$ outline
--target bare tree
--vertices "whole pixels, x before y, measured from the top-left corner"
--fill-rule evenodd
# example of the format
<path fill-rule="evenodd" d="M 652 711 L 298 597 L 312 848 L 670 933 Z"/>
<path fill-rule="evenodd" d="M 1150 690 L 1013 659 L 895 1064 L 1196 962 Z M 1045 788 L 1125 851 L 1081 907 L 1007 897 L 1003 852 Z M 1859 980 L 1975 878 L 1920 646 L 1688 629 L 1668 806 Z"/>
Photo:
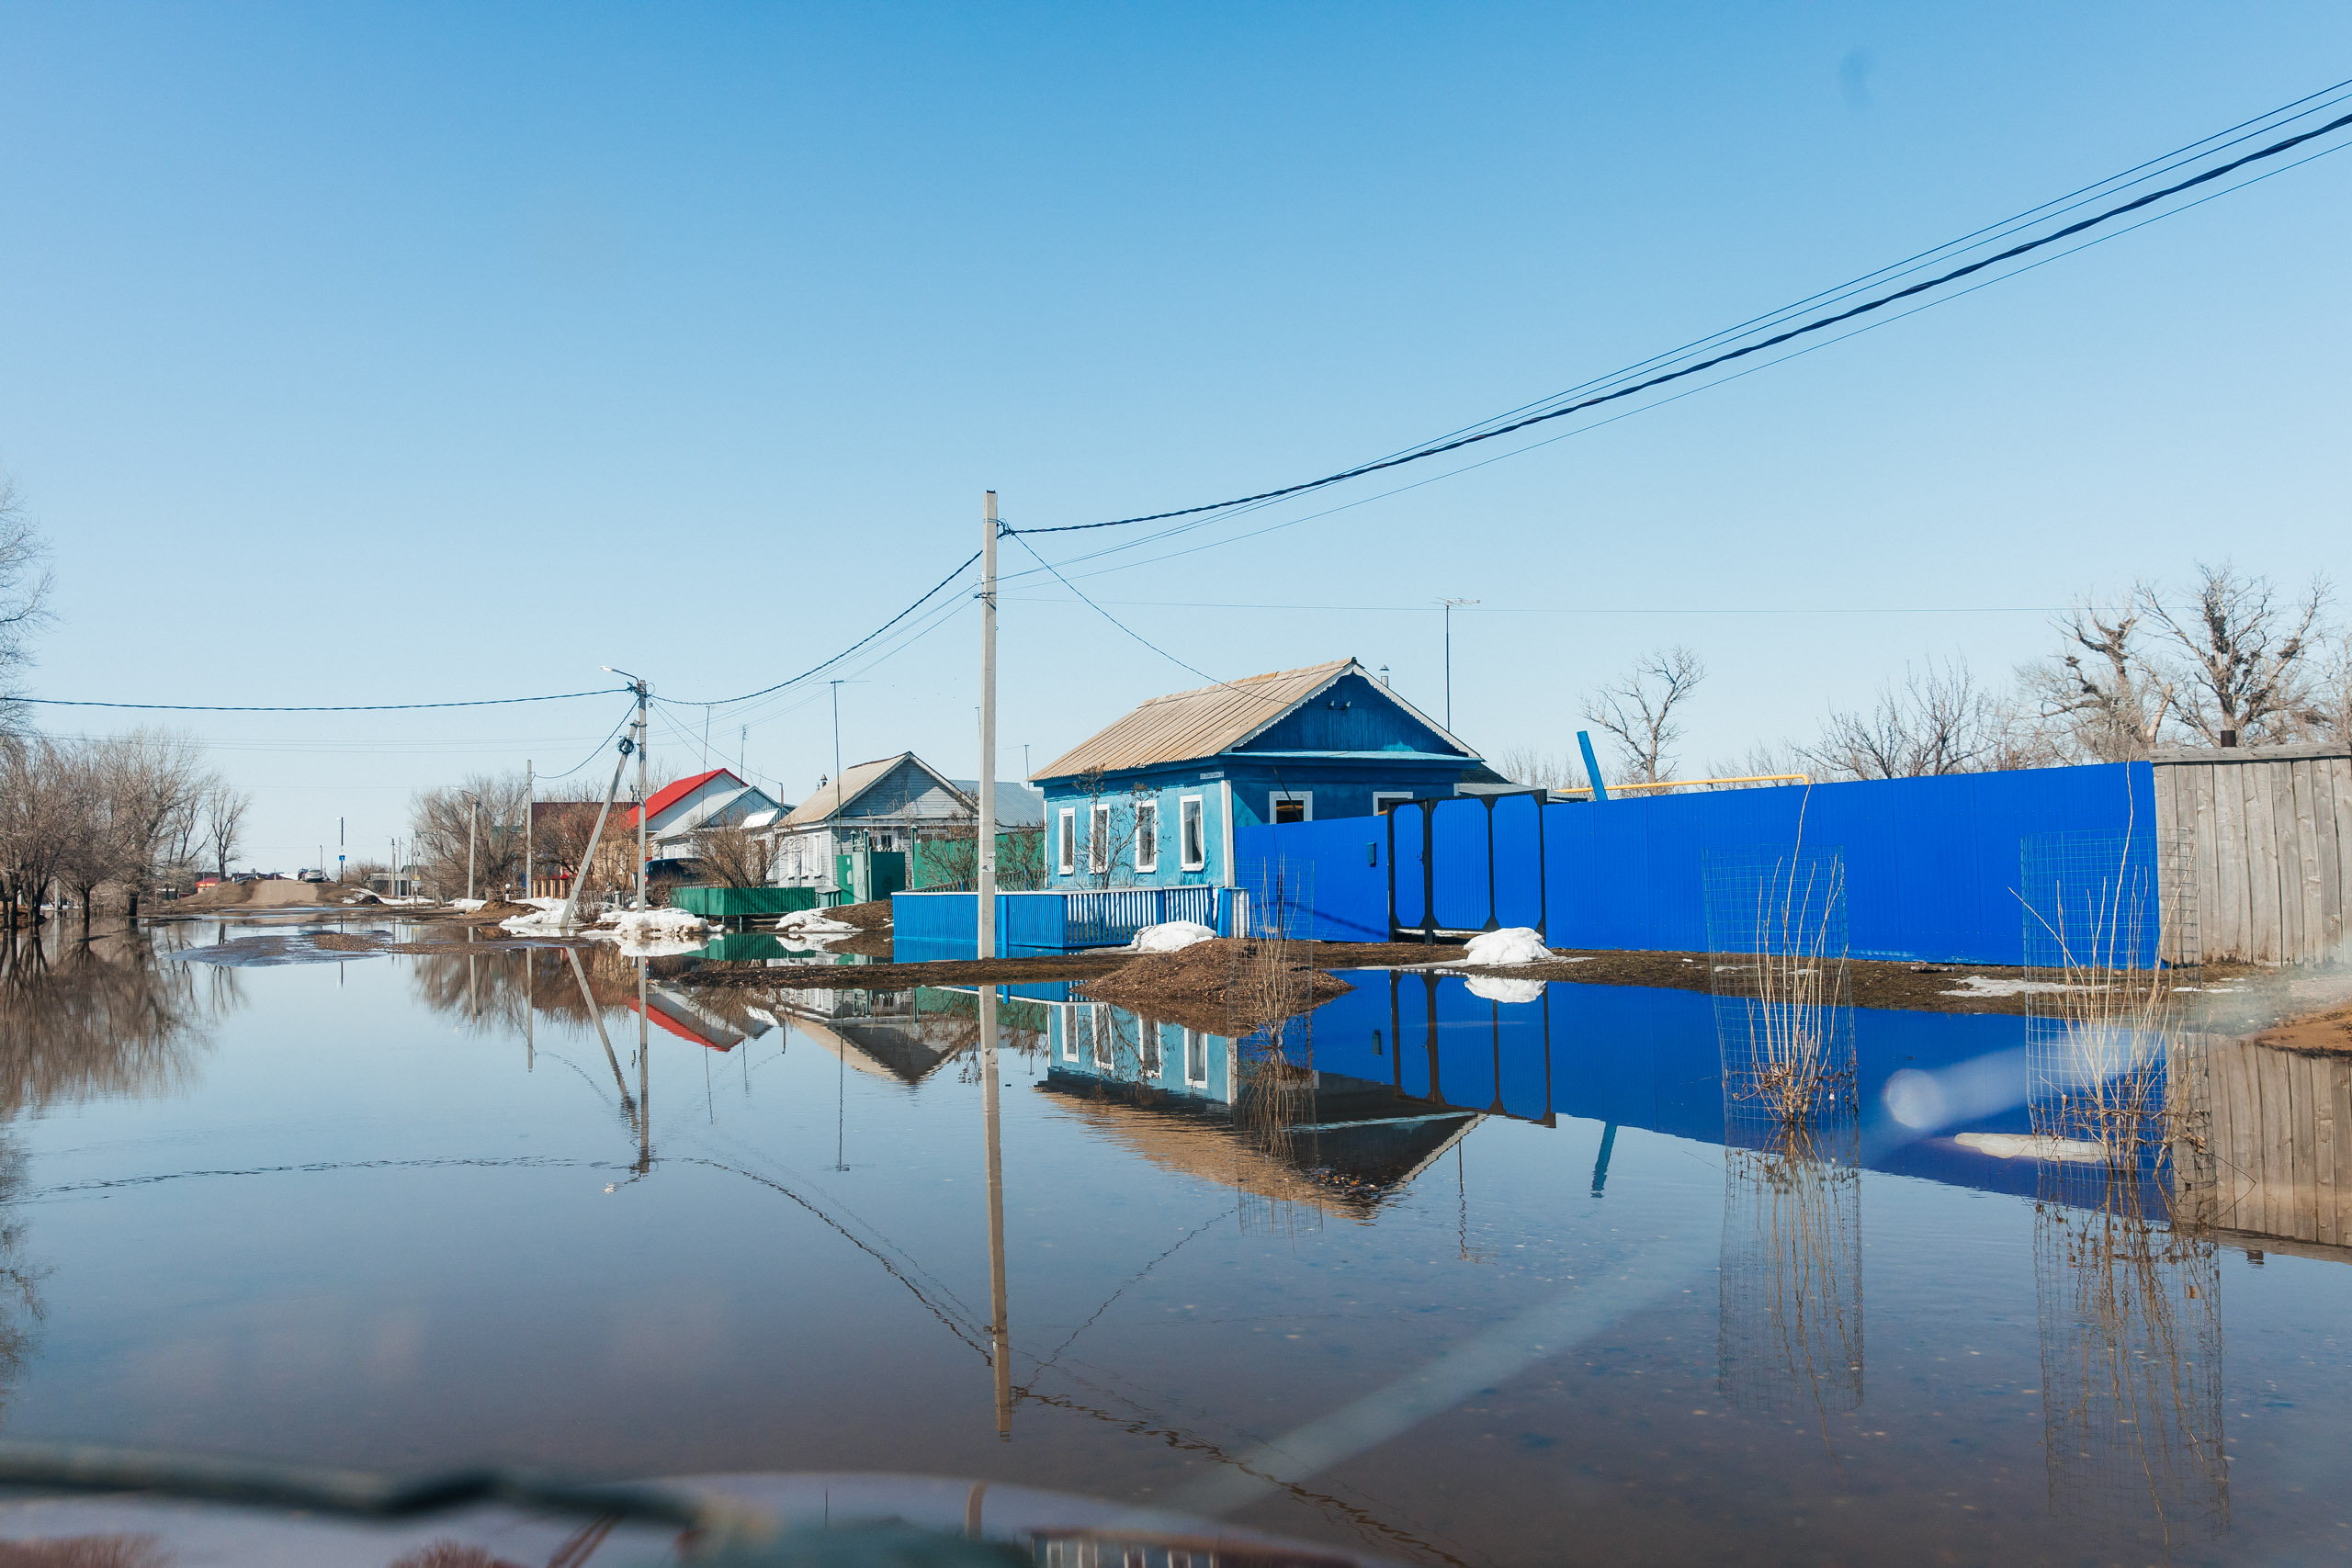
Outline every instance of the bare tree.
<path fill-rule="evenodd" d="M 527 807 L 524 777 L 519 770 L 472 775 L 459 784 L 421 792 L 411 800 L 411 830 L 415 858 L 428 885 L 442 893 L 466 887 L 470 852 L 476 892 L 493 890 L 521 881 L 524 855 L 524 820 Z"/>
<path fill-rule="evenodd" d="M 21 733 L 25 723 L 21 675 L 33 660 L 28 645 L 31 635 L 53 619 L 47 606 L 52 581 L 45 541 L 26 513 L 14 481 L 0 474 L 0 733 Z"/>
<path fill-rule="evenodd" d="M 2159 743 L 2175 710 L 2175 684 L 2163 671 L 2151 666 L 2139 639 L 2145 617 L 2142 590 L 2136 589 L 2120 603 L 2106 605 L 2086 598 L 2054 626 L 2064 640 L 2058 652 L 2019 670 L 2019 689 L 2055 759 L 2069 761 L 2111 762 L 2143 759 Z"/>
<path fill-rule="evenodd" d="M 57 883 L 80 829 L 68 784 L 66 761 L 54 743 L 40 735 L 0 736 L 0 876 L 5 876 L 7 922 L 13 928 L 20 903 L 35 928 L 42 922 L 44 903 Z"/>
<path fill-rule="evenodd" d="M 225 880 L 229 863 L 240 847 L 243 821 L 252 803 L 250 795 L 217 778 L 211 781 L 204 795 L 202 841 L 213 859 L 217 872 Z"/>
<path fill-rule="evenodd" d="M 736 824 L 699 827 L 690 834 L 694 855 L 704 879 L 719 886 L 732 887 L 757 887 L 770 885 L 775 846 L 771 839 Z"/>
<path fill-rule="evenodd" d="M 2268 578 L 2241 574 L 2226 560 L 2218 568 L 2200 564 L 2191 603 L 2175 607 L 2156 587 L 2143 588 L 2139 604 L 2173 643 L 2177 662 L 2170 671 L 2179 720 L 2212 745 L 2226 747 L 2290 739 L 2297 733 L 2306 700 L 2310 660 L 2324 636 L 2320 624 L 2331 592 L 2325 578 L 2315 578 L 2304 593 L 2290 604 L 2281 602 Z"/>
<path fill-rule="evenodd" d="M 1820 739 L 1812 745 L 1794 748 L 1816 775 L 1835 779 L 1876 779 L 1936 775 L 2027 765 L 2011 715 L 1976 682 L 1964 661 L 1955 660 L 1939 666 L 1931 659 L 1923 671 L 1907 666 L 1902 684 L 1887 683 L 1870 712 L 1832 711 Z"/>
<path fill-rule="evenodd" d="M 580 895 L 584 908 L 610 889 L 633 886 L 635 877 L 633 829 L 627 826 L 624 809 L 616 805 L 607 820 L 602 840 L 592 850 L 590 840 L 605 789 L 605 779 L 574 779 L 531 804 L 537 875 L 561 880 L 584 874 Z"/>
<path fill-rule="evenodd" d="M 1493 762 L 1496 770 L 1513 782 L 1531 788 L 1558 790 L 1584 789 L 1586 783 L 1580 760 L 1567 753 L 1545 752 L 1535 747 L 1523 745 L 1507 750 Z"/>
<path fill-rule="evenodd" d="M 2303 714 L 2306 728 L 2315 739 L 2352 749 L 2352 631 L 2346 631 L 2332 639 L 2324 663 L 2318 669 Z"/>
<path fill-rule="evenodd" d="M 1135 885 L 1135 858 L 1143 819 L 1142 806 L 1157 801 L 1156 792 L 1143 787 L 1126 791 L 1106 783 L 1104 771 L 1097 768 L 1079 776 L 1080 834 L 1076 873 L 1088 878 L 1095 888 L 1125 887 Z M 1168 824 L 1159 822 L 1156 805 L 1152 814 L 1155 856 L 1167 852 Z"/>
<path fill-rule="evenodd" d="M 1704 679 L 1706 671 L 1693 650 L 1679 645 L 1644 654 L 1626 671 L 1589 694 L 1581 709 L 1586 721 L 1605 731 L 1626 762 L 1624 782 L 1657 783 L 1671 760 L 1668 754 L 1683 734 L 1673 712 Z"/>

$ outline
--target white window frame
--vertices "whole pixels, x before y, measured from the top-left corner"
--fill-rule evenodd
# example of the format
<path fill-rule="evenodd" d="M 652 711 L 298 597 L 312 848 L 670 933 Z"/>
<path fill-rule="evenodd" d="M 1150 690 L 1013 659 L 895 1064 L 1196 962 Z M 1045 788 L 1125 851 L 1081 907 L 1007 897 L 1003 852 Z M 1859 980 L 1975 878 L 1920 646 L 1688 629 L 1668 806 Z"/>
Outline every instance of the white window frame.
<path fill-rule="evenodd" d="M 1183 1030 L 1183 1076 L 1186 1086 L 1205 1089 L 1208 1080 L 1208 1054 L 1205 1035 L 1190 1028 Z"/>
<path fill-rule="evenodd" d="M 1207 838 L 1205 821 L 1204 795 L 1188 795 L 1180 797 L 1180 864 L 1184 871 L 1197 871 L 1204 869 L 1207 860 Z M 1198 825 L 1198 856 L 1193 855 L 1194 835 L 1192 829 L 1194 824 Z"/>
<path fill-rule="evenodd" d="M 1269 792 L 1266 822 L 1271 825 L 1278 821 L 1277 806 L 1282 803 L 1295 802 L 1303 807 L 1304 814 L 1301 820 L 1306 822 L 1314 821 L 1313 791 L 1285 790 L 1277 789 Z"/>
<path fill-rule="evenodd" d="M 1134 869 L 1138 873 L 1156 872 L 1159 853 L 1159 803 L 1156 799 L 1139 800 L 1135 807 L 1136 824 L 1133 857 Z M 1147 842 L 1150 848 L 1149 856 L 1145 855 Z M 1146 829 L 1147 813 L 1149 826 Z"/>
<path fill-rule="evenodd" d="M 1381 814 L 1384 805 L 1410 801 L 1416 797 L 1410 790 L 1388 791 L 1374 790 L 1371 795 L 1373 813 L 1376 816 Z"/>
<path fill-rule="evenodd" d="M 1086 857 L 1088 872 L 1093 875 L 1107 873 L 1110 869 L 1112 803 L 1097 802 L 1092 805 L 1089 814 Z"/>
<path fill-rule="evenodd" d="M 1091 1062 L 1099 1073 L 1109 1074 L 1115 1066 L 1115 1032 L 1109 1028 L 1102 1004 L 1094 1004 L 1090 1015 L 1091 1024 Z"/>
<path fill-rule="evenodd" d="M 1074 874 L 1076 868 L 1076 807 L 1065 807 L 1060 809 L 1057 821 L 1057 857 L 1059 874 Z"/>

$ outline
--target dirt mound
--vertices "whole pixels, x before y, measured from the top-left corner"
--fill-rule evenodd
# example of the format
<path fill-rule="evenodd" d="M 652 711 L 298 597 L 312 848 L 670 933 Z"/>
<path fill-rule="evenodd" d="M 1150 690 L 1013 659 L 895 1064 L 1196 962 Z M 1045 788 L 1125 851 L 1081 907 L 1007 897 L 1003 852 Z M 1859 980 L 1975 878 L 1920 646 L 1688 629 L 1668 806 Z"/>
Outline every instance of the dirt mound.
<path fill-rule="evenodd" d="M 535 907 L 492 899 L 484 903 L 480 908 L 467 912 L 465 919 L 473 924 L 494 923 L 509 919 L 537 914 L 541 912 Z"/>
<path fill-rule="evenodd" d="M 889 899 L 886 898 L 829 908 L 820 911 L 826 918 L 854 926 L 863 931 L 873 931 L 890 925 L 892 920 L 892 907 Z"/>
<path fill-rule="evenodd" d="M 1353 987 L 1306 962 L 1303 950 L 1266 950 L 1254 941 L 1216 938 L 1172 953 L 1145 954 L 1084 988 L 1087 998 L 1128 1008 L 1141 1015 L 1220 1034 L 1236 1035 L 1303 1012 Z"/>
<path fill-rule="evenodd" d="M 2307 1055 L 2352 1055 L 2352 1007 L 2346 1007 L 2301 1018 L 2260 1032 L 2251 1036 L 2253 1043 Z"/>

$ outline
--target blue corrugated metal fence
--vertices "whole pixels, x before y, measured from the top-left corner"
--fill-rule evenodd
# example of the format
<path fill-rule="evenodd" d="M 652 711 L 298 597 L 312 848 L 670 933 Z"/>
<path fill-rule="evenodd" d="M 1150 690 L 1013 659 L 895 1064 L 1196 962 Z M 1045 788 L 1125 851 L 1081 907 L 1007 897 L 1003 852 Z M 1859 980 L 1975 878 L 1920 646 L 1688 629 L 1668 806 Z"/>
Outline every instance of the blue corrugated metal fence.
<path fill-rule="evenodd" d="M 1506 926 L 1532 926 L 1555 947 L 1695 952 L 1708 948 L 1702 869 L 1709 852 L 1837 848 L 1844 862 L 1851 951 L 1855 957 L 2018 964 L 2025 959 L 2020 859 L 2027 840 L 2080 833 L 2113 845 L 2132 876 L 2156 861 L 2152 771 L 2145 762 L 1706 793 L 1600 803 L 1544 804 L 1534 794 L 1399 804 L 1385 817 L 1241 829 L 1235 843 L 1244 886 L 1276 865 L 1313 909 L 1307 933 L 1325 940 L 1381 940 L 1389 934 L 1464 933 Z"/>

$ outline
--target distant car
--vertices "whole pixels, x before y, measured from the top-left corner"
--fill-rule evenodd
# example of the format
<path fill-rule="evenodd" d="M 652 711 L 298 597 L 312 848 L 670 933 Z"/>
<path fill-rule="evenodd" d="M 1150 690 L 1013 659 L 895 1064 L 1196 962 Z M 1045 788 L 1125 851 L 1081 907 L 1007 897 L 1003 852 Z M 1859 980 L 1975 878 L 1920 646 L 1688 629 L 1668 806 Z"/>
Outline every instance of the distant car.
<path fill-rule="evenodd" d="M 310 884 L 323 884 L 327 879 L 322 871 L 313 868 L 304 868 L 297 872 L 297 880 Z"/>
<path fill-rule="evenodd" d="M 258 874 L 245 872 L 232 874 L 230 880 L 235 883 L 254 883 L 263 879 Z"/>

